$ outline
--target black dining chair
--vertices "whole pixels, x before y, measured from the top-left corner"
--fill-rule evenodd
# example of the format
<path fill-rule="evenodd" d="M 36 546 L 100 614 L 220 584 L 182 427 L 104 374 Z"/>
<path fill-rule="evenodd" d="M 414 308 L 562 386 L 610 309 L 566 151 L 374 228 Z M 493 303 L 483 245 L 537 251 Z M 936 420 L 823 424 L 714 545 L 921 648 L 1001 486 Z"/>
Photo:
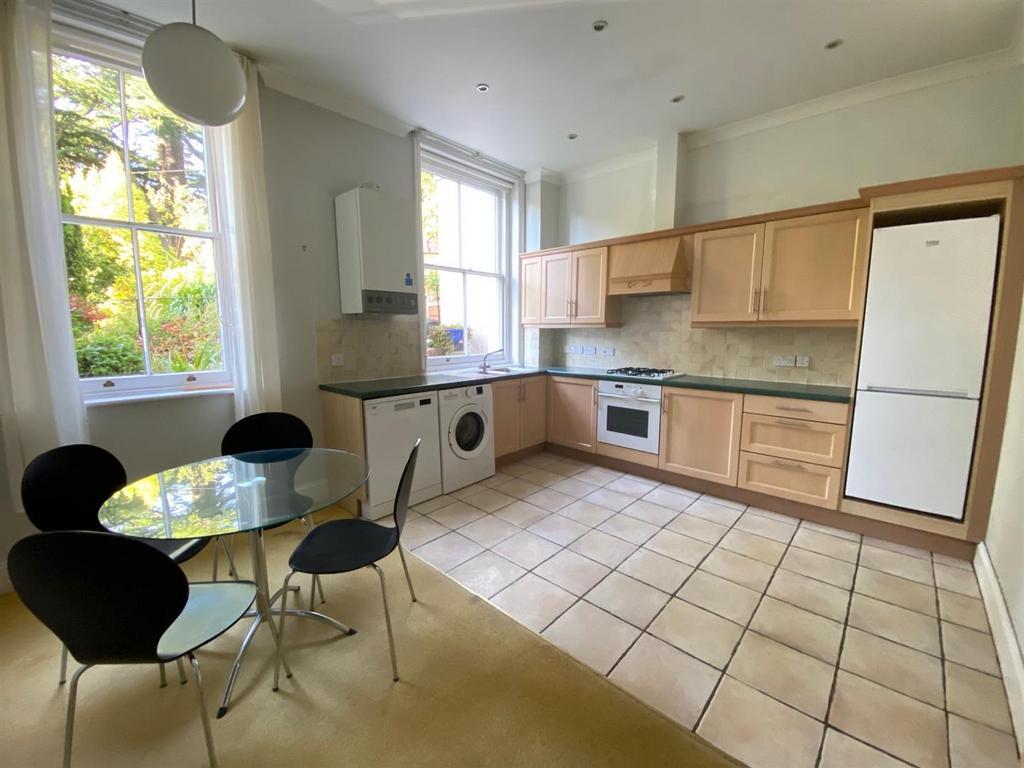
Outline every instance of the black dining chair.
<path fill-rule="evenodd" d="M 127 485 L 127 475 L 123 466 L 115 456 L 101 447 L 89 444 L 70 444 L 46 451 L 31 461 L 24 471 L 21 484 L 21 496 L 26 515 L 37 529 L 44 532 L 72 530 L 106 532 L 98 519 L 99 509 L 112 495 Z M 147 545 L 160 551 L 180 565 L 198 554 L 209 543 L 207 538 L 185 540 L 144 540 Z M 62 652 L 59 684 L 66 683 L 67 651 L 65 647 Z M 166 671 L 160 666 L 161 686 L 166 686 Z M 185 682 L 183 667 L 179 667 L 180 681 Z"/>
<path fill-rule="evenodd" d="M 189 583 L 181 569 L 166 555 L 142 541 L 113 534 L 88 531 L 58 531 L 31 535 L 15 543 L 8 556 L 8 571 L 13 586 L 26 607 L 63 641 L 73 657 L 83 665 L 73 673 L 70 683 L 65 732 L 63 766 L 70 767 L 78 684 L 83 673 L 92 666 L 155 663 L 189 660 L 193 670 L 210 767 L 216 768 L 217 762 L 202 686 L 200 663 L 193 653 L 232 627 L 253 604 L 257 585 L 248 581 Z M 133 578 L 123 578 L 126 570 Z"/>
<path fill-rule="evenodd" d="M 393 527 L 379 524 L 362 518 L 333 520 L 322 523 L 311 530 L 294 551 L 289 560 L 289 572 L 284 581 L 280 611 L 278 656 L 275 668 L 275 682 L 278 676 L 284 639 L 284 628 L 289 580 L 296 573 L 323 575 L 345 573 L 368 567 L 375 570 L 380 580 L 394 681 L 399 680 L 392 626 L 387 599 L 385 575 L 377 563 L 397 548 L 401 559 L 412 601 L 417 601 L 400 540 L 407 516 L 412 483 L 421 440 L 417 439 L 413 446 L 399 482 L 393 509 Z"/>

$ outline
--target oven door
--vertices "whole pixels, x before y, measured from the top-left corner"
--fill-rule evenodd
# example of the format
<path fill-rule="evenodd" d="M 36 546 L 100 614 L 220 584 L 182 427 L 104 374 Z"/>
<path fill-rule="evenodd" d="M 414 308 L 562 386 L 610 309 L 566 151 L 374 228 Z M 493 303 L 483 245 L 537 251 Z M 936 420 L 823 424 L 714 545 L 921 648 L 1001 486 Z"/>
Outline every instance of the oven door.
<path fill-rule="evenodd" d="M 609 444 L 658 455 L 659 447 L 661 400 L 638 398 L 626 395 L 598 392 L 598 441 Z"/>

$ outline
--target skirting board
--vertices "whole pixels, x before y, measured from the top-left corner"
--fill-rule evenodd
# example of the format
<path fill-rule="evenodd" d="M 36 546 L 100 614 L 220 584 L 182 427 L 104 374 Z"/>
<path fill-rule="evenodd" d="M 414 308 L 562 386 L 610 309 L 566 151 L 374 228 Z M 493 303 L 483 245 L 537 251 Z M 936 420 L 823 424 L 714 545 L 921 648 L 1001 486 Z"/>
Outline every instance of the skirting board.
<path fill-rule="evenodd" d="M 976 548 L 974 564 L 981 592 L 991 627 L 997 654 L 1004 680 L 1019 751 L 1024 752 L 1024 659 L 1000 585 L 985 544 L 981 542 Z"/>

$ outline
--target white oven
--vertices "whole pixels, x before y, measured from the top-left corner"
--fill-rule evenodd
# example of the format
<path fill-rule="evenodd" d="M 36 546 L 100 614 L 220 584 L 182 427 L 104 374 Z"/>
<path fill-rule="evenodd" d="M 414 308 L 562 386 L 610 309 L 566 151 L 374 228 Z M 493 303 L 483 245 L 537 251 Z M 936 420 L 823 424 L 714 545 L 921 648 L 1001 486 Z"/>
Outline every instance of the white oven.
<path fill-rule="evenodd" d="M 598 384 L 598 441 L 604 443 L 658 455 L 659 449 L 661 402 L 661 386 L 600 380 Z"/>

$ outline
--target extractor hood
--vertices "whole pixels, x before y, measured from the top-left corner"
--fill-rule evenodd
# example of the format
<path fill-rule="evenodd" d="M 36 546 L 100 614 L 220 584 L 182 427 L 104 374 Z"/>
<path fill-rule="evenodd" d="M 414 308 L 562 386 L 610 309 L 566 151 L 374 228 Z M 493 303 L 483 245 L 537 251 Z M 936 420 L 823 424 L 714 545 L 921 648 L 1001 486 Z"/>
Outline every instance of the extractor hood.
<path fill-rule="evenodd" d="M 609 252 L 609 272 L 608 295 L 639 295 L 689 292 L 691 288 L 691 275 L 693 234 L 684 234 L 611 245 Z"/>

